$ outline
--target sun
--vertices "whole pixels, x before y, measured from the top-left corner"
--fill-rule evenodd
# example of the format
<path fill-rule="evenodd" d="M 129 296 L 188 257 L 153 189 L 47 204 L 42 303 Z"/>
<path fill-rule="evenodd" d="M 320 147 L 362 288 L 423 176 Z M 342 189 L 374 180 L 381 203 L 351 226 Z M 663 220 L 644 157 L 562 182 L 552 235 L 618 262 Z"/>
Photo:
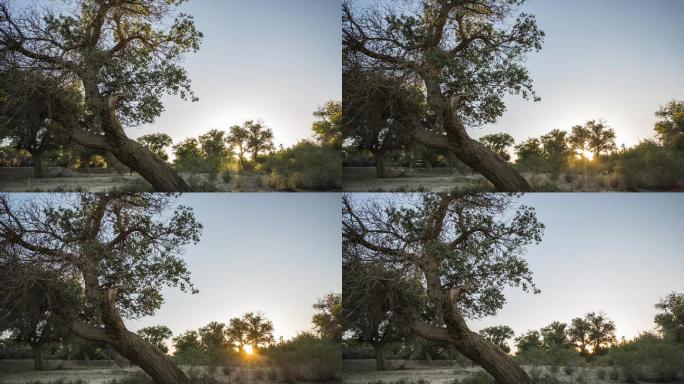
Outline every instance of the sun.
<path fill-rule="evenodd" d="M 580 157 L 582 157 L 590 161 L 593 160 L 594 154 L 592 151 L 585 149 L 584 150 L 580 150 L 582 151 L 577 155 Z"/>
<path fill-rule="evenodd" d="M 246 345 L 244 348 L 244 352 L 248 355 L 252 355 L 254 352 L 253 346 L 251 345 Z"/>

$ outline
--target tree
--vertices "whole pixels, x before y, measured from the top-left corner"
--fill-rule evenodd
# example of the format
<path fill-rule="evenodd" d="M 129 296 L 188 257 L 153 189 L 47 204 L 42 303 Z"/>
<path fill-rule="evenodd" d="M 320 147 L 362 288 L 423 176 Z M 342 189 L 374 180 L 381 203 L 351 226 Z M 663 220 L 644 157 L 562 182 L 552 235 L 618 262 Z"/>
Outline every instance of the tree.
<path fill-rule="evenodd" d="M 588 146 L 590 139 L 591 135 L 591 131 L 587 128 L 580 125 L 576 125 L 571 128 L 571 133 L 568 138 L 568 142 L 573 151 L 580 156 L 580 158 L 584 160 L 587 152 L 589 148 Z"/>
<path fill-rule="evenodd" d="M 313 307 L 316 312 L 313 316 L 312 321 L 318 334 L 321 339 L 336 342 L 341 342 L 343 330 L 342 325 L 342 299 L 340 294 L 329 293 L 315 303 Z"/>
<path fill-rule="evenodd" d="M 235 346 L 240 353 L 244 352 L 246 346 L 249 345 L 255 350 L 266 347 L 274 342 L 273 331 L 273 323 L 265 318 L 262 313 L 248 312 L 240 318 L 234 318 L 230 319 L 229 324 L 225 332 L 229 342 Z"/>
<path fill-rule="evenodd" d="M 423 97 L 417 88 L 406 85 L 403 80 L 380 72 L 355 69 L 343 74 L 343 135 L 346 146 L 359 150 L 366 150 L 372 152 L 375 162 L 377 178 L 386 178 L 385 163 L 385 157 L 388 152 L 401 146 L 410 140 L 410 132 L 415 124 L 414 121 L 421 119 L 423 114 L 421 104 Z"/>
<path fill-rule="evenodd" d="M 575 345 L 582 355 L 586 356 L 593 355 L 598 355 L 603 353 L 605 347 L 612 345 L 616 341 L 615 332 L 615 323 L 607 318 L 604 314 L 592 312 L 587 314 L 584 318 L 574 318 L 571 323 L 568 333 L 569 340 Z"/>
<path fill-rule="evenodd" d="M 190 98 L 196 100 L 190 89 L 190 80 L 181 64 L 184 53 L 199 50 L 202 34 L 196 30 L 192 17 L 182 13 L 174 15 L 174 9 L 185 0 L 88 1 L 84 0 L 70 0 L 61 6 L 59 16 L 52 10 L 44 7 L 16 12 L 3 0 L 0 4 L 0 49 L 5 53 L 3 58 L 15 64 L 58 74 L 78 82 L 82 90 L 86 113 L 84 119 L 68 127 L 70 139 L 86 147 L 110 152 L 122 163 L 138 172 L 159 191 L 189 191 L 188 185 L 171 167 L 140 144 L 126 136 L 124 127 L 153 122 L 163 111 L 162 97 L 166 94 L 178 94 L 183 99 Z"/>
<path fill-rule="evenodd" d="M 541 336 L 543 339 L 544 348 L 547 350 L 560 347 L 561 348 L 570 348 L 570 341 L 568 340 L 567 329 L 567 325 L 568 324 L 556 321 L 542 328 L 540 331 Z"/>
<path fill-rule="evenodd" d="M 610 128 L 603 121 L 590 120 L 592 121 L 587 122 L 585 126 L 589 133 L 588 148 L 594 152 L 594 159 L 599 160 L 601 155 L 608 152 L 616 149 L 615 139 L 616 135 L 614 129 Z"/>
<path fill-rule="evenodd" d="M 156 155 L 164 161 L 168 161 L 168 155 L 167 150 L 172 144 L 172 138 L 168 135 L 164 133 L 154 133 L 143 135 L 136 140 L 150 151 Z"/>
<path fill-rule="evenodd" d="M 537 172 L 542 172 L 545 168 L 545 155 L 541 140 L 537 138 L 530 138 L 520 143 L 515 146 L 515 151 L 517 158 L 516 163 L 520 168 Z"/>
<path fill-rule="evenodd" d="M 199 351 L 202 347 L 199 335 L 197 331 L 191 330 L 193 331 L 187 331 L 175 337 L 173 337 L 172 341 L 175 349 L 175 353 L 177 354 L 190 351 Z"/>
<path fill-rule="evenodd" d="M 213 364 L 219 364 L 225 357 L 228 351 L 228 344 L 225 333 L 225 325 L 215 321 L 213 321 L 198 330 L 198 334 L 200 338 L 200 349 L 208 356 L 209 360 Z"/>
<path fill-rule="evenodd" d="M 656 314 L 655 321 L 661 333 L 664 336 L 680 342 L 684 341 L 684 294 L 673 292 L 668 295 L 658 303 L 655 306 L 661 313 Z"/>
<path fill-rule="evenodd" d="M 524 291 L 538 292 L 532 280 L 532 274 L 522 255 L 527 245 L 540 242 L 543 228 L 531 207 L 521 206 L 509 213 L 514 198 L 506 195 L 412 194 L 406 196 L 378 199 L 368 198 L 364 203 L 354 203 L 348 195 L 343 198 L 343 254 L 348 253 L 412 273 L 426 299 L 427 310 L 414 315 L 413 332 L 426 339 L 451 344 L 461 353 L 480 365 L 500 383 L 530 383 L 528 375 L 502 351 L 484 338 L 469 329 L 465 319 L 495 314 L 505 303 L 504 286 L 522 287 Z"/>
<path fill-rule="evenodd" d="M 485 145 L 494 152 L 501 158 L 506 161 L 510 161 L 511 157 L 509 153 L 508 154 L 508 149 L 513 146 L 514 140 L 512 136 L 506 133 L 498 133 L 494 134 L 485 135 L 478 140 Z"/>
<path fill-rule="evenodd" d="M 243 128 L 248 132 L 247 141 L 247 149 L 251 154 L 252 161 L 256 162 L 260 153 L 274 150 L 273 137 L 273 132 L 270 128 L 266 128 L 261 122 L 255 122 L 250 120 L 244 123 Z"/>
<path fill-rule="evenodd" d="M 343 285 L 342 295 L 343 301 L 342 310 L 344 327 L 355 340 L 369 344 L 374 348 L 377 370 L 386 370 L 386 363 L 384 349 L 388 343 L 407 337 L 411 333 L 412 311 L 420 304 L 417 293 L 418 289 L 414 281 L 409 280 L 401 273 L 376 262 L 365 262 L 347 248 L 343 253 Z"/>
<path fill-rule="evenodd" d="M 80 286 L 72 279 L 64 278 L 59 272 L 46 269 L 40 266 L 24 263 L 15 258 L 11 258 L 6 255 L 0 262 L 0 334 L 7 332 L 10 339 L 20 343 L 26 343 L 32 348 L 34 356 L 34 370 L 44 370 L 43 351 L 46 345 L 51 342 L 61 341 L 69 335 L 68 324 L 77 317 L 77 311 L 81 298 L 79 294 Z"/>
<path fill-rule="evenodd" d="M 0 73 L 0 80 L 3 84 L 0 94 L 0 140 L 7 138 L 16 148 L 28 151 L 32 156 L 35 178 L 44 178 L 43 167 L 43 154 L 49 150 L 56 149 L 64 135 L 62 127 L 77 119 L 81 109 L 78 103 L 78 93 L 60 83 L 58 79 L 48 77 L 37 71 L 22 70 L 14 68 L 10 68 Z"/>
<path fill-rule="evenodd" d="M 204 167 L 209 171 L 210 175 L 214 176 L 224 169 L 232 154 L 232 153 L 227 145 L 227 137 L 225 131 L 215 130 L 215 129 L 199 136 L 198 141 L 201 147 L 202 153 L 202 157 L 204 161 Z"/>
<path fill-rule="evenodd" d="M 510 327 L 503 325 L 498 326 L 493 326 L 482 329 L 479 334 L 508 354 L 510 351 L 510 347 L 507 342 L 514 337 L 514 331 Z"/>
<path fill-rule="evenodd" d="M 312 129 L 316 138 L 320 145 L 326 145 L 337 149 L 341 149 L 342 135 L 341 129 L 342 115 L 342 103 L 334 101 L 330 101 L 313 113 L 313 114 L 318 120 L 313 123 Z"/>
<path fill-rule="evenodd" d="M 655 129 L 659 140 L 663 144 L 667 146 L 672 146 L 678 149 L 684 149 L 684 101 L 672 100 L 662 107 L 655 114 L 658 119 L 655 125 Z"/>
<path fill-rule="evenodd" d="M 538 29 L 533 16 L 522 14 L 516 15 L 515 7 L 524 1 L 495 0 L 437 1 L 407 1 L 400 7 L 354 7 L 350 0 L 344 0 L 343 5 L 343 66 L 360 65 L 391 73 L 398 73 L 412 79 L 425 89 L 426 103 L 429 114 L 434 119 L 427 125 L 415 124 L 413 137 L 428 147 L 451 152 L 467 165 L 481 173 L 501 191 L 529 191 L 531 186 L 511 166 L 482 144 L 470 138 L 467 132 L 468 127 L 494 122 L 506 108 L 502 98 L 507 94 L 521 94 L 524 98 L 533 97 L 532 82 L 523 64 L 528 51 L 540 50 L 544 33 Z"/>
<path fill-rule="evenodd" d="M 246 341 L 252 346 L 255 351 L 266 347 L 275 341 L 273 334 L 273 323 L 269 320 L 261 313 L 249 312 L 242 317 L 243 321 L 247 324 Z"/>
<path fill-rule="evenodd" d="M 567 137 L 567 132 L 556 129 L 544 135 L 540 139 L 543 149 L 546 162 L 550 168 L 552 175 L 552 177 L 557 178 L 561 171 L 567 168 L 568 162 L 571 154 L 571 150 L 568 144 Z"/>
<path fill-rule="evenodd" d="M 243 169 L 245 165 L 245 155 L 248 149 L 248 144 L 249 132 L 244 128 L 240 126 L 236 125 L 235 126 L 231 126 L 227 140 L 228 144 L 232 147 L 237 149 L 237 153 L 240 164 Z"/>
<path fill-rule="evenodd" d="M 0 244 L 13 249 L 22 259 L 48 269 L 72 274 L 81 280 L 84 299 L 81 318 L 69 324 L 69 329 L 83 339 L 109 344 L 122 355 L 138 365 L 157 382 L 174 383 L 189 383 L 186 375 L 155 347 L 125 327 L 123 319 L 153 314 L 163 303 L 162 288 L 166 286 L 178 287 L 183 291 L 197 292 L 190 281 L 190 273 L 180 256 L 186 244 L 198 242 L 202 226 L 195 219 L 191 208 L 173 205 L 171 196 L 160 194 L 81 194 L 56 197 L 43 201 L 36 199 L 15 204 L 6 196 L 0 196 Z"/>
<path fill-rule="evenodd" d="M 520 336 L 515 338 L 515 343 L 518 355 L 519 354 L 536 350 L 541 350 L 544 346 L 542 341 L 540 332 L 536 330 L 532 330 L 527 332 Z"/>
<path fill-rule="evenodd" d="M 195 138 L 188 138 L 183 141 L 178 143 L 173 146 L 174 157 L 174 167 L 179 170 L 184 171 L 196 172 L 204 167 L 204 155 L 199 140 Z"/>
<path fill-rule="evenodd" d="M 137 331 L 137 334 L 154 346 L 160 351 L 165 354 L 168 353 L 168 348 L 165 341 L 172 337 L 172 331 L 167 327 L 163 325 L 156 325 L 143 328 Z"/>

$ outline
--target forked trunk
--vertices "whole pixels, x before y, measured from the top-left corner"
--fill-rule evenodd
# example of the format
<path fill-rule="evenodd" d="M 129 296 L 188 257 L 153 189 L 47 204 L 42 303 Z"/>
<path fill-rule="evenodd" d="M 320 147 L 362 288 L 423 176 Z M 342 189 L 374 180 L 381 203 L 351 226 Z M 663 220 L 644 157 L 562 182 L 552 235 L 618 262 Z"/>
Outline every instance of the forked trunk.
<path fill-rule="evenodd" d="M 384 349 L 382 345 L 373 345 L 375 355 L 376 363 L 376 369 L 379 371 L 383 371 L 387 369 L 386 366 L 386 361 Z"/>
<path fill-rule="evenodd" d="M 34 362 L 34 369 L 38 371 L 44 370 L 45 369 L 44 362 L 42 346 L 38 345 L 32 345 L 31 347 L 33 352 Z"/>

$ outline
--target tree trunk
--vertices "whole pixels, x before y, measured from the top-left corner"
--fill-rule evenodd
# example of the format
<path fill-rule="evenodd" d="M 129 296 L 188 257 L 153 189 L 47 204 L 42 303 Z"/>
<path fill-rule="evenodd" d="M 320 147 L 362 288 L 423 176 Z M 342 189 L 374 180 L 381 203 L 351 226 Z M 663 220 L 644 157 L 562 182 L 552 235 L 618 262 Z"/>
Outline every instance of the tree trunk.
<path fill-rule="evenodd" d="M 495 345 L 484 338 L 477 333 L 470 331 L 457 305 L 462 289 L 454 288 L 446 295 L 442 287 L 439 277 L 435 272 L 435 266 L 427 266 L 425 273 L 428 296 L 433 303 L 442 307 L 446 328 L 440 328 L 418 321 L 413 328 L 418 335 L 429 340 L 447 342 L 453 345 L 462 354 L 481 367 L 496 379 L 497 384 L 532 384 L 531 380 L 524 370 L 515 363 L 508 355 Z"/>
<path fill-rule="evenodd" d="M 386 366 L 386 361 L 385 356 L 384 349 L 382 345 L 373 345 L 374 350 L 375 354 L 376 364 L 376 369 L 379 371 L 383 371 L 387 369 Z"/>
<path fill-rule="evenodd" d="M 104 329 L 79 322 L 72 324 L 72 330 L 80 337 L 88 340 L 108 343 L 120 354 L 137 365 L 151 377 L 158 384 L 190 384 L 188 377 L 164 354 L 140 336 L 128 330 L 125 326 L 122 318 L 116 308 L 115 302 L 118 293 L 116 289 L 103 290 L 99 285 L 96 263 L 90 256 L 85 255 L 83 263 L 80 267 L 83 275 L 86 297 L 93 307 L 99 309 Z"/>
<path fill-rule="evenodd" d="M 43 353 L 42 346 L 38 345 L 32 345 L 31 347 L 33 352 L 34 360 L 34 369 L 38 371 L 41 371 L 45 369 L 44 364 Z"/>
<path fill-rule="evenodd" d="M 413 137 L 426 146 L 438 149 L 445 149 L 451 152 L 461 161 L 480 173 L 493 184 L 498 192 L 528 192 L 532 189 L 528 182 L 509 164 L 484 145 L 476 140 L 470 138 L 460 118 L 456 113 L 463 98 L 462 96 L 453 96 L 448 100 L 443 96 L 439 82 L 426 80 L 425 84 L 427 89 L 427 100 L 431 110 L 442 117 L 442 123 L 446 136 L 436 134 L 419 128 Z"/>
<path fill-rule="evenodd" d="M 376 176 L 378 179 L 382 179 L 386 177 L 386 171 L 385 164 L 384 153 L 380 152 L 373 152 L 374 157 L 375 161 L 376 172 Z"/>
<path fill-rule="evenodd" d="M 33 160 L 34 176 L 34 178 L 43 178 L 44 176 L 43 166 L 42 161 L 42 153 L 39 151 L 34 151 L 29 153 L 31 154 Z"/>

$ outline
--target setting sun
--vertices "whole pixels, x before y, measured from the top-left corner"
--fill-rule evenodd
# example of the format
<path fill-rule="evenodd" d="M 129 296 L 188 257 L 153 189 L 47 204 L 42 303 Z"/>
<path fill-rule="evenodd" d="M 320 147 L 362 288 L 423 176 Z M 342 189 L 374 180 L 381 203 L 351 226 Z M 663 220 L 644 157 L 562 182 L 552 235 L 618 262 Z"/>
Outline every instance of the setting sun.
<path fill-rule="evenodd" d="M 590 161 L 593 160 L 594 154 L 592 151 L 585 149 L 583 150 L 581 150 L 579 154 L 578 152 L 578 156 L 581 158 L 584 158 Z"/>
<path fill-rule="evenodd" d="M 251 345 L 246 345 L 244 348 L 244 352 L 248 355 L 252 355 L 254 352 L 253 346 Z"/>

